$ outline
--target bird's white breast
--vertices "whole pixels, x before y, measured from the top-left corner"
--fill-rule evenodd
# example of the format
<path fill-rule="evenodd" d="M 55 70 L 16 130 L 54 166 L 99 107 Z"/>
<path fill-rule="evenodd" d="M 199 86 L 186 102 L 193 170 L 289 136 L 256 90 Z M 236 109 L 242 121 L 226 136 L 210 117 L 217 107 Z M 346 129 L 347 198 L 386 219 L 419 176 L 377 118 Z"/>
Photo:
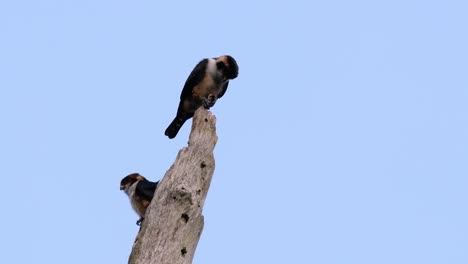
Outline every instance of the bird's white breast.
<path fill-rule="evenodd" d="M 130 200 L 131 205 L 134 210 L 138 215 L 142 216 L 142 212 L 140 212 L 139 207 L 135 198 L 135 194 L 136 188 L 138 182 L 134 182 L 128 189 L 128 191 L 127 193 Z"/>
<path fill-rule="evenodd" d="M 214 59 L 210 58 L 208 60 L 207 68 L 206 72 L 214 76 L 217 72 L 216 61 Z"/>

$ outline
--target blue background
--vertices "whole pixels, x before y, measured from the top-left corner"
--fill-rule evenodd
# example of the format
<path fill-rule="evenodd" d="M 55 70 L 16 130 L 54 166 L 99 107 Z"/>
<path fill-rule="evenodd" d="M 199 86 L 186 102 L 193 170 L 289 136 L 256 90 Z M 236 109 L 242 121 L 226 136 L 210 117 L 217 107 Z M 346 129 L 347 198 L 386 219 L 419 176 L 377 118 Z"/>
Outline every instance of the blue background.
<path fill-rule="evenodd" d="M 127 197 L 119 190 L 119 180 L 129 173 L 138 172 L 152 180 L 160 179 L 173 162 L 179 149 L 186 145 L 191 121 L 184 126 L 175 140 L 169 140 L 162 134 L 175 114 L 181 89 L 189 73 L 201 58 L 230 54 L 236 58 L 240 67 L 240 76 L 231 82 L 227 93 L 211 110 L 217 117 L 218 143 L 215 150 L 216 170 L 204 210 L 205 226 L 193 263 L 382 263 L 412 264 L 417 263 L 468 263 L 468 165 L 468 79 L 467 3 L 463 1 L 251 1 L 176 1 L 161 3 L 154 1 L 18 1 L 0 1 L 0 147 L 2 216 L 0 220 L 2 263 L 126 263 L 138 228 Z"/>

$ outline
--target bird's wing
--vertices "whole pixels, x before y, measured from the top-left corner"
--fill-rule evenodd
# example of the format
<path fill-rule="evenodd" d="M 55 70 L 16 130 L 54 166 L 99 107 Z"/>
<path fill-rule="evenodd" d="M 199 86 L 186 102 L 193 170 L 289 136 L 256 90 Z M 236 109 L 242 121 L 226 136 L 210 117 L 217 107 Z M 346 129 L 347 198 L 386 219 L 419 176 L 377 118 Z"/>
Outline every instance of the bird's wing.
<path fill-rule="evenodd" d="M 192 96 L 192 91 L 194 87 L 202 81 L 205 75 L 206 67 L 208 63 L 208 59 L 204 59 L 198 63 L 192 71 L 186 81 L 184 86 L 180 97 L 181 101 L 187 98 Z"/>
<path fill-rule="evenodd" d="M 221 92 L 218 94 L 218 99 L 222 97 L 225 93 L 228 87 L 229 83 L 229 81 L 226 81 L 226 82 L 222 88 Z"/>
<path fill-rule="evenodd" d="M 158 182 L 152 182 L 145 179 L 140 181 L 139 181 L 136 187 L 136 194 L 146 200 L 150 200 L 153 198 L 154 194 L 155 191 L 158 184 Z"/>

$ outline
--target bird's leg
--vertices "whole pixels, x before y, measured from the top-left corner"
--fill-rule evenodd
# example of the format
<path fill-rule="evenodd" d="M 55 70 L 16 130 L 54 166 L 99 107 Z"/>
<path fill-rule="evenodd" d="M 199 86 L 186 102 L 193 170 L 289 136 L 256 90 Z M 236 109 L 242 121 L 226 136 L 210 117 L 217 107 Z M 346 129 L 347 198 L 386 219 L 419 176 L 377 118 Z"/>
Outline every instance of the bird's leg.
<path fill-rule="evenodd" d="M 204 97 L 202 99 L 202 104 L 205 109 L 209 109 L 210 108 L 210 104 L 208 99 Z"/>
<path fill-rule="evenodd" d="M 207 98 L 203 96 L 194 96 L 191 102 L 190 106 L 190 110 L 194 112 L 195 112 L 198 107 L 203 106 L 205 109 L 209 109 L 209 103 Z"/>
<path fill-rule="evenodd" d="M 136 225 L 141 226 L 142 223 L 144 219 L 144 217 L 141 217 L 138 221 L 137 219 Z"/>
<path fill-rule="evenodd" d="M 209 94 L 205 99 L 205 96 L 202 100 L 203 102 L 203 106 L 207 109 L 208 109 L 213 106 L 214 106 L 215 103 L 217 99 L 215 95 L 211 94 Z"/>

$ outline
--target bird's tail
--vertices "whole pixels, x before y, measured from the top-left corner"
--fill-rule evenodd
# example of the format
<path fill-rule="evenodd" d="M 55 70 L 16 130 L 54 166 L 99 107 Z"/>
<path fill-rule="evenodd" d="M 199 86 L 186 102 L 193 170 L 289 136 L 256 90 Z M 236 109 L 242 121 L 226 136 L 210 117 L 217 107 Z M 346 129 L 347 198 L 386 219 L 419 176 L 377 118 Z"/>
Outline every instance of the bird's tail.
<path fill-rule="evenodd" d="M 171 139 L 175 137 L 179 131 L 182 126 L 185 122 L 187 120 L 191 117 L 184 113 L 180 114 L 179 112 L 177 115 L 171 123 L 167 128 L 165 132 L 165 135 L 169 137 Z"/>

